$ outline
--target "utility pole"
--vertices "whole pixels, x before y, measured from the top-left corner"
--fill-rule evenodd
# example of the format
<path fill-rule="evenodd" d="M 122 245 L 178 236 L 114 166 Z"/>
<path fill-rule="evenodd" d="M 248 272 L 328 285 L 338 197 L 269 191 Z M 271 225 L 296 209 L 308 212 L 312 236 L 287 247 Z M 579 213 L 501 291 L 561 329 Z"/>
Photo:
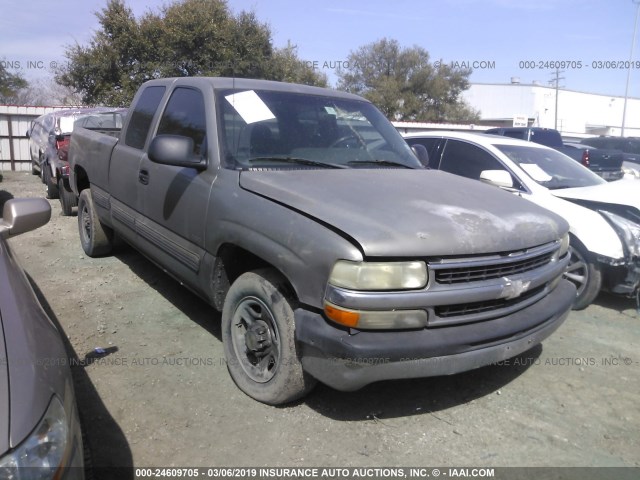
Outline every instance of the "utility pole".
<path fill-rule="evenodd" d="M 560 80 L 564 80 L 565 78 L 559 75 L 566 72 L 556 69 L 554 76 L 549 83 L 555 86 L 555 118 L 554 129 L 558 130 L 558 110 L 559 86 Z"/>
<path fill-rule="evenodd" d="M 631 74 L 631 64 L 633 61 L 635 42 L 638 20 L 639 15 L 640 16 L 640 0 L 632 0 L 633 4 L 637 5 L 636 10 L 636 14 L 634 23 L 634 27 L 631 46 L 631 51 L 629 61 L 629 66 L 627 74 L 625 93 L 623 111 L 621 132 L 621 136 L 624 137 L 626 114 L 628 96 L 629 86 Z"/>

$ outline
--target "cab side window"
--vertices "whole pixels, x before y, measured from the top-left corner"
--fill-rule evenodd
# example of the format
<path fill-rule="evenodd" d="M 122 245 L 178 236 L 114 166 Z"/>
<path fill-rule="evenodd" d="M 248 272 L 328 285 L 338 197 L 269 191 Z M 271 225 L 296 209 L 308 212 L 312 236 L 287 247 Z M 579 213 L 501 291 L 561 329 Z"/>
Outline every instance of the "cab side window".
<path fill-rule="evenodd" d="M 206 155 L 206 146 L 205 142 L 206 132 L 206 124 L 205 105 L 203 96 L 200 91 L 190 88 L 179 87 L 174 90 L 161 117 L 157 132 L 157 135 L 165 134 L 178 135 L 193 139 L 194 145 L 193 154 L 198 157 L 202 157 Z"/>
<path fill-rule="evenodd" d="M 142 93 L 131 114 L 131 119 L 127 128 L 125 139 L 125 144 L 136 149 L 143 149 L 146 142 L 146 139 L 151 125 L 153 117 L 164 94 L 165 90 L 165 86 L 152 86 L 146 88 Z"/>

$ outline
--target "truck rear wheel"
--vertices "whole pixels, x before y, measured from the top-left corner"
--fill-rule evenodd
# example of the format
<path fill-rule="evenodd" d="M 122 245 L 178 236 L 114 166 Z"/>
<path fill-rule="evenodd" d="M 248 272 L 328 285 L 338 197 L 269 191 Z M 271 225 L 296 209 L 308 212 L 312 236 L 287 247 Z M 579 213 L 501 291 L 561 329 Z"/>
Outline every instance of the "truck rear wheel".
<path fill-rule="evenodd" d="M 231 285 L 225 300 L 222 316 L 222 334 L 227 367 L 232 378 L 238 387 L 249 396 L 265 404 L 276 405 L 288 403 L 304 396 L 314 387 L 316 380 L 304 372 L 296 348 L 294 315 L 295 299 L 287 293 L 286 282 L 278 273 L 270 269 L 263 269 L 243 274 Z"/>
<path fill-rule="evenodd" d="M 42 165 L 43 177 L 43 181 L 46 186 L 47 199 L 56 199 L 59 195 L 58 186 L 55 182 L 52 176 L 51 172 L 50 165 L 43 163 Z"/>
<path fill-rule="evenodd" d="M 68 216 L 72 215 L 72 209 L 78 205 L 78 200 L 74 193 L 67 190 L 64 186 L 64 182 L 61 177 L 58 182 L 59 197 L 61 204 L 62 212 L 64 216 Z"/>
<path fill-rule="evenodd" d="M 78 203 L 78 219 L 79 235 L 82 247 L 85 253 L 90 257 L 94 257 L 108 254 L 112 249 L 113 231 L 101 223 L 98 218 L 93 201 L 90 189 L 83 189 L 80 195 Z"/>
<path fill-rule="evenodd" d="M 569 251 L 571 256 L 570 262 L 563 277 L 575 284 L 577 291 L 576 298 L 573 305 L 573 310 L 580 310 L 585 308 L 590 305 L 597 296 L 601 288 L 602 280 L 601 272 L 597 265 L 591 260 L 590 256 L 585 248 L 572 237 Z"/>

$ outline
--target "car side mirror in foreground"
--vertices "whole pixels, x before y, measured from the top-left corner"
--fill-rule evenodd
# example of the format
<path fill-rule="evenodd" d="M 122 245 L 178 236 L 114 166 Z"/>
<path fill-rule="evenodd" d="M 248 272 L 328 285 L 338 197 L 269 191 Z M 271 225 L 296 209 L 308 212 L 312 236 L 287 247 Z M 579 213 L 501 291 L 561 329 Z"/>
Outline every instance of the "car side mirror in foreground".
<path fill-rule="evenodd" d="M 510 173 L 505 170 L 486 170 L 481 172 L 480 176 L 480 180 L 486 183 L 496 186 L 504 188 L 513 188 L 513 181 Z"/>
<path fill-rule="evenodd" d="M 19 198 L 8 200 L 4 205 L 2 218 L 0 220 L 0 237 L 7 238 L 22 234 L 40 227 L 46 224 L 51 219 L 51 207 L 48 201 L 43 198 Z"/>

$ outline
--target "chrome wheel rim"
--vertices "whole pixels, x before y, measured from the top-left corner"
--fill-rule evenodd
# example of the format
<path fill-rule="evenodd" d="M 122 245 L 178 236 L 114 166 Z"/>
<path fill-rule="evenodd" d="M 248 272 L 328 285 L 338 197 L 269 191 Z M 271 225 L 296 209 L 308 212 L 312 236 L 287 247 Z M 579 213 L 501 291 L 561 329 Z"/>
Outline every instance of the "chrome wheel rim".
<path fill-rule="evenodd" d="M 570 254 L 570 261 L 563 277 L 575 284 L 577 291 L 577 296 L 579 296 L 585 291 L 589 278 L 589 273 L 588 264 L 585 258 L 581 255 L 579 251 L 570 246 L 569 250 Z"/>

